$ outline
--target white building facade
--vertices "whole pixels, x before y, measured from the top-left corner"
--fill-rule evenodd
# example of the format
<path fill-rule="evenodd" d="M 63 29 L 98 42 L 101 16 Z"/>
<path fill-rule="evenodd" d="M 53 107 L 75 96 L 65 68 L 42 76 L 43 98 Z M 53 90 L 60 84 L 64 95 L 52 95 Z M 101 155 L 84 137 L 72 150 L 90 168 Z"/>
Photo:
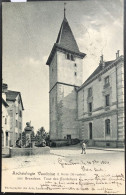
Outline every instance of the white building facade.
<path fill-rule="evenodd" d="M 6 100 L 8 105 L 9 105 L 7 109 L 8 114 L 10 119 L 9 121 L 10 137 L 10 145 L 11 147 L 15 147 L 16 145 L 16 141 L 19 139 L 21 139 L 22 131 L 23 115 L 23 111 L 24 109 L 22 100 L 21 95 L 21 93 L 20 92 L 8 90 L 8 88 L 7 84 L 3 84 L 3 90 L 6 95 Z"/>
<path fill-rule="evenodd" d="M 118 56 L 115 60 L 108 62 L 104 62 L 97 69 L 96 74 L 91 75 L 87 81 L 79 88 L 78 93 L 78 119 L 80 122 L 80 139 L 85 139 L 89 140 L 89 145 L 107 147 L 105 146 L 116 147 L 120 147 L 124 145 L 124 61 L 123 56 Z"/>
<path fill-rule="evenodd" d="M 8 112 L 7 110 L 9 106 L 6 101 L 6 94 L 4 93 L 2 93 L 2 149 L 7 148 L 10 146 L 10 125 L 9 127 L 10 120 L 10 116 L 9 118 Z"/>
<path fill-rule="evenodd" d="M 64 17 L 56 42 L 53 47 L 50 54 L 46 64 L 49 65 L 49 79 L 50 89 L 49 93 L 50 115 L 50 139 L 54 141 L 62 140 L 67 139 L 71 139 L 87 140 L 89 146 L 116 147 L 120 147 L 124 146 L 124 61 L 123 56 L 119 56 L 119 51 L 117 52 L 115 60 L 105 62 L 102 55 L 99 64 L 97 68 L 86 81 L 82 83 L 83 77 L 82 79 L 83 72 L 82 61 L 86 54 L 79 51 L 77 44 L 67 20 L 64 14 Z"/>

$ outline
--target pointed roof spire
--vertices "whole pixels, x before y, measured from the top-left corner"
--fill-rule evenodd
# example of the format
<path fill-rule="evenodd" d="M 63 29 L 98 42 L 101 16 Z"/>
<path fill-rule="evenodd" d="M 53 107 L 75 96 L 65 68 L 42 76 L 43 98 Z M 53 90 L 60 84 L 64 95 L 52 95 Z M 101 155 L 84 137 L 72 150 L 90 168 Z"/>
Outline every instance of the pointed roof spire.
<path fill-rule="evenodd" d="M 73 53 L 81 57 L 82 58 L 83 58 L 87 55 L 84 53 L 80 52 L 78 46 L 71 29 L 68 22 L 66 18 L 66 9 L 65 7 L 66 3 L 64 3 L 64 16 L 63 21 L 60 28 L 56 42 L 53 47 L 49 57 L 46 63 L 48 65 L 50 65 L 52 59 L 56 50 L 62 50 Z"/>
<path fill-rule="evenodd" d="M 65 9 L 66 2 L 64 2 L 64 18 L 66 18 L 66 7 Z"/>
<path fill-rule="evenodd" d="M 79 52 L 79 49 L 76 41 L 73 34 L 68 22 L 65 15 L 65 10 L 64 12 L 64 18 L 62 23 L 61 26 L 56 42 L 58 45 L 62 47 L 70 50 L 74 52 Z"/>

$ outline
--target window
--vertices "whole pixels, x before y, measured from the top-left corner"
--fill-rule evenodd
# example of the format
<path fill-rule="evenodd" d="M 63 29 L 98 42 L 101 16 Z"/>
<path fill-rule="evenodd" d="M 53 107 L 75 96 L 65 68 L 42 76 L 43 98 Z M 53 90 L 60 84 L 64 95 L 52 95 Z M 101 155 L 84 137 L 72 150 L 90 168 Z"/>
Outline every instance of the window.
<path fill-rule="evenodd" d="M 67 55 L 67 59 L 70 59 L 70 55 L 68 53 Z"/>
<path fill-rule="evenodd" d="M 16 127 L 18 127 L 18 121 L 16 119 Z"/>
<path fill-rule="evenodd" d="M 105 84 L 108 84 L 109 82 L 109 77 L 108 75 L 105 79 Z"/>
<path fill-rule="evenodd" d="M 105 121 L 105 125 L 106 135 L 110 135 L 110 119 L 106 119 Z"/>
<path fill-rule="evenodd" d="M 92 88 L 89 88 L 88 91 L 88 97 L 91 97 L 92 95 Z"/>
<path fill-rule="evenodd" d="M 74 61 L 74 58 L 72 54 L 71 56 L 71 60 Z"/>
<path fill-rule="evenodd" d="M 104 87 L 108 87 L 110 85 L 109 82 L 109 76 L 107 76 L 104 80 Z"/>
<path fill-rule="evenodd" d="M 21 139 L 21 133 L 19 133 L 19 139 Z"/>
<path fill-rule="evenodd" d="M 19 122 L 19 129 L 22 129 L 21 122 Z"/>
<path fill-rule="evenodd" d="M 5 124 L 7 124 L 7 118 L 5 118 Z"/>
<path fill-rule="evenodd" d="M 20 109 L 19 114 L 19 116 L 22 117 L 22 111 Z"/>
<path fill-rule="evenodd" d="M 91 101 L 88 105 L 89 112 L 92 112 L 92 104 Z"/>
<path fill-rule="evenodd" d="M 77 72 L 74 72 L 74 75 L 77 76 Z"/>
<path fill-rule="evenodd" d="M 89 123 L 89 139 L 92 139 L 92 123 Z"/>
<path fill-rule="evenodd" d="M 19 96 L 18 98 L 18 102 L 20 105 L 20 101 L 21 101 Z"/>
<path fill-rule="evenodd" d="M 105 106 L 110 106 L 110 95 L 109 94 L 105 96 Z"/>
<path fill-rule="evenodd" d="M 52 104 L 54 104 L 54 96 L 52 99 Z"/>
<path fill-rule="evenodd" d="M 67 135 L 67 139 L 71 139 L 71 135 Z"/>
<path fill-rule="evenodd" d="M 71 54 L 67 53 L 66 56 L 67 59 L 74 61 L 74 56 Z"/>
<path fill-rule="evenodd" d="M 8 146 L 8 132 L 6 132 L 6 146 Z"/>

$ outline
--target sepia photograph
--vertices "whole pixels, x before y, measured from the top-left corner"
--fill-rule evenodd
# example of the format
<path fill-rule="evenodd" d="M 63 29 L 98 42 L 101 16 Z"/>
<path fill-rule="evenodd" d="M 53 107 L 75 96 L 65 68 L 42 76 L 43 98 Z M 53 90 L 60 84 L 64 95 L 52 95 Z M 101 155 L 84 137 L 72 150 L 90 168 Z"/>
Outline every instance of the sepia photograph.
<path fill-rule="evenodd" d="M 110 0 L 50 1 L 13 1 L 9 2 L 2 2 L 2 119 L 1 140 L 2 144 L 1 190 L 4 194 L 5 192 L 30 193 L 61 193 L 84 194 L 125 194 L 125 146 L 124 86 L 124 4 L 124 0 Z"/>

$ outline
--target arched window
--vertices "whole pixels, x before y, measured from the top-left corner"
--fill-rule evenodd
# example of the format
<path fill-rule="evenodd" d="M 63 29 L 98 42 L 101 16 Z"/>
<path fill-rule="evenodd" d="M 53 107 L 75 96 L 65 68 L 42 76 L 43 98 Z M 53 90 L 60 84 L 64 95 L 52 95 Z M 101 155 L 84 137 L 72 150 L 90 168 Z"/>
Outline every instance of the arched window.
<path fill-rule="evenodd" d="M 106 119 L 105 122 L 105 127 L 106 135 L 110 135 L 110 119 Z"/>

